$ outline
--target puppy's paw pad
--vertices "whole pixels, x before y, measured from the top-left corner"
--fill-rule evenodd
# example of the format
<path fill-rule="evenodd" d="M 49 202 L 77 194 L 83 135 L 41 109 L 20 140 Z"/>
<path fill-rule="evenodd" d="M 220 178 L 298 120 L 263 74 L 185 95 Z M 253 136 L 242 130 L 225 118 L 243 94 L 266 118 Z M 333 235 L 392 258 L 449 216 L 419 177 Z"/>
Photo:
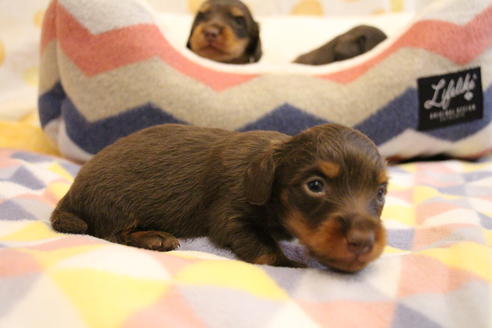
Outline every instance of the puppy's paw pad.
<path fill-rule="evenodd" d="M 288 259 L 285 255 L 281 254 L 269 253 L 261 255 L 254 260 L 253 263 L 263 265 L 269 265 L 287 267 L 303 268 L 307 266 L 305 264 Z"/>
<path fill-rule="evenodd" d="M 131 245 L 148 249 L 162 251 L 170 251 L 175 249 L 179 247 L 180 245 L 179 241 L 173 236 L 165 232 L 155 231 L 145 231 L 143 232 L 136 232 L 132 234 L 132 240 Z"/>
<path fill-rule="evenodd" d="M 163 251 L 170 251 L 178 248 L 180 245 L 179 241 L 174 237 L 167 237 L 165 238 L 161 238 L 160 241 L 155 240 L 157 241 L 156 242 L 151 249 L 153 249 Z"/>
<path fill-rule="evenodd" d="M 180 245 L 179 241 L 174 237 L 173 236 L 157 233 L 154 235 L 148 236 L 146 239 L 147 248 L 154 250 L 164 251 L 168 251 L 173 250 L 179 247 Z"/>

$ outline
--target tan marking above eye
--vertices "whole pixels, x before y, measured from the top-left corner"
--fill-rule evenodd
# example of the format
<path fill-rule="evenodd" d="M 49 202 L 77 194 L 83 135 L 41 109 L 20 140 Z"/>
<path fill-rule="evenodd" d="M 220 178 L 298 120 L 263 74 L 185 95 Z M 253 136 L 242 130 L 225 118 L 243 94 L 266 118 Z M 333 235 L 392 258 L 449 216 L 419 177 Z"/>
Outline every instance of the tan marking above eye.
<path fill-rule="evenodd" d="M 230 13 L 232 16 L 239 17 L 244 17 L 244 14 L 242 10 L 236 7 L 231 7 L 230 9 Z"/>
<path fill-rule="evenodd" d="M 203 3 L 200 7 L 198 11 L 203 14 L 206 14 L 211 8 L 211 4 L 207 1 Z"/>
<path fill-rule="evenodd" d="M 389 179 L 387 175 L 385 170 L 383 170 L 379 172 L 378 179 L 378 183 L 382 184 L 387 183 Z"/>
<path fill-rule="evenodd" d="M 319 167 L 322 172 L 327 176 L 331 178 L 334 178 L 339 175 L 340 171 L 340 165 L 337 164 L 332 162 L 325 161 L 321 161 L 319 164 Z"/>

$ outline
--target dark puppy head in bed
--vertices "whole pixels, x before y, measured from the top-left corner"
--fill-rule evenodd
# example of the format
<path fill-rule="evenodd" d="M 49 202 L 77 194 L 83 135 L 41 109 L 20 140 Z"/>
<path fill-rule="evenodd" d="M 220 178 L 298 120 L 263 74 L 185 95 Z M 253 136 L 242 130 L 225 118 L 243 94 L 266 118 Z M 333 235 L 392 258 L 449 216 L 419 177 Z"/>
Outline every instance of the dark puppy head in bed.
<path fill-rule="evenodd" d="M 361 25 L 355 27 L 331 40 L 322 46 L 312 51 L 302 55 L 295 59 L 295 63 L 311 65 L 322 65 L 355 57 L 369 51 L 381 42 L 387 38 L 384 32 L 375 27 L 366 25 Z"/>
<path fill-rule="evenodd" d="M 252 15 L 247 6 L 238 0 L 208 0 L 203 3 L 195 17 L 187 44 L 187 47 L 200 56 L 219 62 L 238 64 L 250 63 L 259 61 L 262 54 L 258 23 L 254 21 Z"/>

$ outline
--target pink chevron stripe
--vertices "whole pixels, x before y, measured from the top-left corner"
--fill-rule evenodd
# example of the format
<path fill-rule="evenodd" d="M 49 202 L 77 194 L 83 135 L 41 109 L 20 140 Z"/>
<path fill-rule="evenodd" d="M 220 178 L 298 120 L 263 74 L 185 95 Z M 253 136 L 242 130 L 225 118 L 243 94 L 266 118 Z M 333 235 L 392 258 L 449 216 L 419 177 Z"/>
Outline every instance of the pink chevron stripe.
<path fill-rule="evenodd" d="M 57 1 L 52 1 L 46 10 L 44 15 L 42 29 L 41 39 L 40 46 L 41 52 L 43 52 L 48 43 L 56 38 L 56 25 L 55 21 L 56 17 L 56 13 Z"/>
<path fill-rule="evenodd" d="M 318 75 L 319 78 L 330 80 L 341 83 L 348 83 L 354 80 L 385 59 L 389 56 L 402 48 L 411 47 L 424 49 L 441 55 L 453 61 L 458 64 L 462 65 L 472 60 L 492 45 L 492 5 L 466 24 L 462 26 L 443 21 L 429 20 L 417 22 L 387 49 L 377 56 L 361 64 L 348 69 L 328 74 Z"/>
<path fill-rule="evenodd" d="M 157 26 L 150 24 L 135 25 L 102 33 L 94 36 L 74 18 L 66 9 L 59 5 L 57 9 L 57 24 L 64 27 L 57 30 L 58 38 L 61 47 L 65 53 L 86 75 L 91 76 L 130 64 L 146 60 L 153 57 L 159 57 L 165 62 L 182 73 L 209 86 L 218 92 L 240 84 L 255 78 L 257 74 L 242 74 L 221 72 L 204 67 L 189 60 L 176 51 L 162 35 Z M 139 40 L 137 43 L 131 40 Z"/>

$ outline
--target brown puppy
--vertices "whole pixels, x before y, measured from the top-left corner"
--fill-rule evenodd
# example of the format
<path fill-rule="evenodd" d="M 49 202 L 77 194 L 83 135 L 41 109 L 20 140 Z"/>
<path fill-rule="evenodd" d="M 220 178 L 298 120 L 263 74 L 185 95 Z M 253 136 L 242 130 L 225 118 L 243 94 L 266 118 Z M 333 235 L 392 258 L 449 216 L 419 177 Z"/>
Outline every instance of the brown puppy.
<path fill-rule="evenodd" d="M 285 266 L 300 266 L 283 255 L 277 240 L 296 238 L 323 264 L 342 271 L 352 272 L 360 270 L 380 255 L 385 245 L 385 231 L 380 220 L 386 191 L 387 180 L 384 161 L 373 143 L 360 132 L 339 125 L 329 124 L 314 127 L 292 137 L 274 131 L 234 132 L 216 129 L 168 124 L 148 128 L 121 139 L 104 149 L 82 167 L 69 191 L 59 203 L 50 220 L 55 230 L 72 233 L 86 233 L 112 241 L 143 248 L 167 251 L 179 247 L 178 238 L 209 237 L 217 246 L 230 249 L 241 259 L 252 263 Z"/>
<path fill-rule="evenodd" d="M 187 47 L 200 56 L 216 61 L 226 63 L 240 64 L 258 62 L 262 54 L 259 32 L 259 25 L 254 20 L 247 6 L 238 0 L 208 0 L 203 3 L 198 12 L 193 22 L 190 35 L 187 43 Z"/>
<path fill-rule="evenodd" d="M 311 65 L 322 65 L 351 58 L 369 51 L 381 42 L 387 38 L 384 32 L 374 27 L 365 25 L 360 25 L 339 36 L 320 47 L 308 53 L 302 55 L 295 59 L 295 63 Z"/>

